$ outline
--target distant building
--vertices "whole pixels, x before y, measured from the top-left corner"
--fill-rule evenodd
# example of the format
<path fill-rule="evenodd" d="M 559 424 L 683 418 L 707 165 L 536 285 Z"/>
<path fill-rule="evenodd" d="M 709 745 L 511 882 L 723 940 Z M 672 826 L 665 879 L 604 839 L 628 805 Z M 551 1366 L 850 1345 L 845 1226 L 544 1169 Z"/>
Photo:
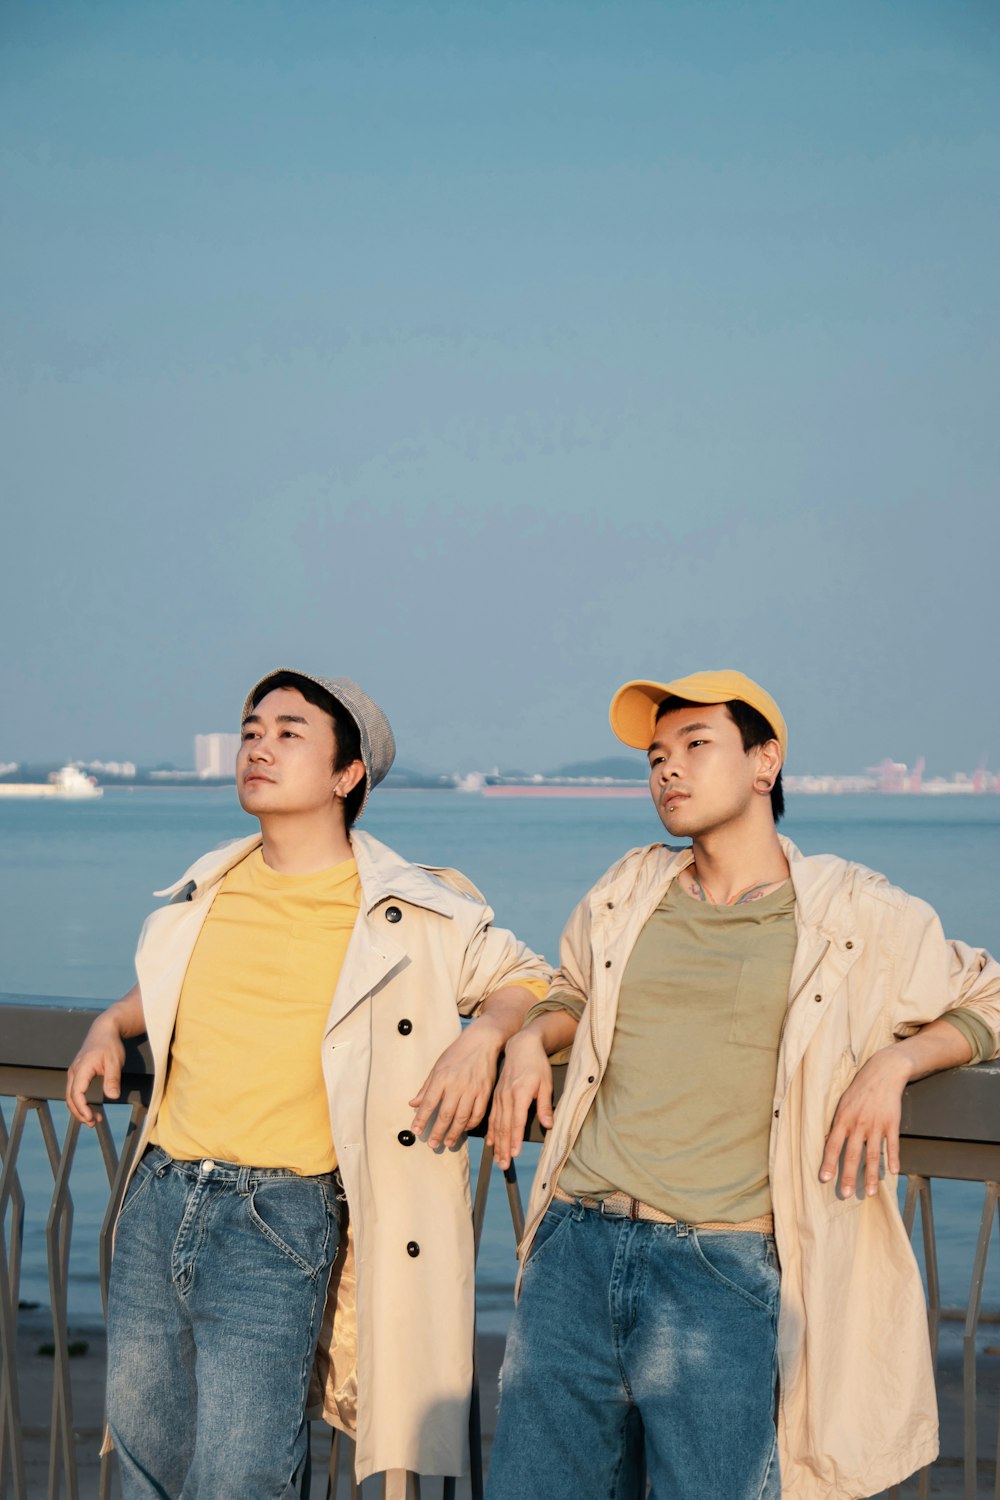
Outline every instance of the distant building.
<path fill-rule="evenodd" d="M 135 780 L 137 773 L 137 768 L 134 762 L 128 761 L 109 761 L 93 760 L 89 762 L 75 761 L 71 763 L 82 769 L 98 773 L 107 778 L 112 778 L 124 780 Z"/>
<path fill-rule="evenodd" d="M 240 735 L 236 733 L 209 733 L 196 735 L 194 741 L 196 774 L 202 778 L 235 778 L 236 759 L 240 743 Z"/>

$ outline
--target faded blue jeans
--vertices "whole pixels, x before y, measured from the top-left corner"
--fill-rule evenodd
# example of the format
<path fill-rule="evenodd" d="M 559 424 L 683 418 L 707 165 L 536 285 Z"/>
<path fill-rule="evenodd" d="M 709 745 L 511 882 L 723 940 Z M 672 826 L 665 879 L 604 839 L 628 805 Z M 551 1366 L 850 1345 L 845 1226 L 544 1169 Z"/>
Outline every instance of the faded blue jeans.
<path fill-rule="evenodd" d="M 255 1500 L 292 1495 L 306 1452 L 305 1402 L 332 1262 L 339 1242 L 336 1176 L 300 1177 L 286 1170 L 263 1170 L 210 1161 L 176 1162 L 155 1146 L 146 1152 L 127 1191 L 117 1228 L 108 1307 L 108 1420 L 118 1456 L 126 1500 Z"/>
<path fill-rule="evenodd" d="M 597 1210 L 555 1200 L 541 1222 L 523 1273 L 521 1292 L 504 1358 L 499 1419 L 489 1468 L 488 1500 L 637 1500 L 645 1462 L 653 1500 L 778 1500 L 780 1489 L 775 1423 L 776 1347 L 779 1277 L 773 1239 L 758 1233 L 698 1231 L 694 1227 L 602 1216 Z"/>

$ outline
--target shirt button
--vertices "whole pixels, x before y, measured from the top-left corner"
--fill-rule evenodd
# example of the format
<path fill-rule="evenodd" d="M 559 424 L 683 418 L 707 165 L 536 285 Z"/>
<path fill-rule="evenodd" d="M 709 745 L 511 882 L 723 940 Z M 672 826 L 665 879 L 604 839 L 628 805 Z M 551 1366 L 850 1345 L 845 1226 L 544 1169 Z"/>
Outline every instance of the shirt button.
<path fill-rule="evenodd" d="M 412 1130 L 404 1129 L 399 1132 L 397 1138 L 400 1144 L 406 1147 L 410 1147 L 415 1143 L 416 1137 Z"/>
<path fill-rule="evenodd" d="M 848 940 L 845 944 L 846 949 L 851 950 L 854 945 L 852 941 Z"/>
<path fill-rule="evenodd" d="M 773 1113 L 774 1113 L 774 1117 L 775 1119 L 779 1118 L 780 1111 L 776 1108 Z"/>
<path fill-rule="evenodd" d="M 592 1085 L 595 1081 L 595 1075 L 588 1075 L 588 1083 Z"/>
<path fill-rule="evenodd" d="M 414 1241 L 407 1242 L 406 1250 L 408 1255 L 412 1258 L 416 1258 L 420 1253 L 420 1247 L 418 1243 Z"/>
<path fill-rule="evenodd" d="M 610 960 L 606 960 L 604 966 L 607 970 L 608 968 L 609 970 L 612 965 Z"/>
<path fill-rule="evenodd" d="M 397 1023 L 397 1030 L 401 1035 L 406 1036 L 410 1034 L 413 1028 L 411 1019 L 403 1018 Z"/>
<path fill-rule="evenodd" d="M 385 914 L 386 920 L 392 923 L 398 923 L 402 917 L 402 911 L 396 906 L 390 906 L 386 908 Z"/>
<path fill-rule="evenodd" d="M 814 996 L 814 1000 L 817 1004 L 821 1002 L 823 998 L 821 994 L 817 994 Z"/>

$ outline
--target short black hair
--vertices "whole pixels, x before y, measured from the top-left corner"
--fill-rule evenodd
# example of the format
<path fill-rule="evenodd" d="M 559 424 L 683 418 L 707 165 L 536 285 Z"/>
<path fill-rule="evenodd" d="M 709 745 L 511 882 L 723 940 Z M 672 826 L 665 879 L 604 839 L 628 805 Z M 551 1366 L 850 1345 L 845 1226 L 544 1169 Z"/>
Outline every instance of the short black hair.
<path fill-rule="evenodd" d="M 758 710 L 741 700 L 735 699 L 723 703 L 740 732 L 744 751 L 746 753 L 778 737 L 769 721 Z M 776 824 L 784 814 L 785 808 L 781 769 L 779 771 L 770 793 L 772 814 Z M 690 700 L 671 696 L 662 700 L 657 709 L 657 719 L 676 709 L 705 707 Z"/>
<path fill-rule="evenodd" d="M 255 691 L 252 703 L 254 709 L 270 691 L 281 688 L 295 688 L 307 702 L 327 713 L 333 722 L 334 744 L 333 773 L 343 770 L 355 760 L 363 761 L 358 724 L 345 707 L 317 682 L 289 671 L 281 671 L 264 680 Z M 348 830 L 352 827 L 364 802 L 368 768 L 364 777 L 345 799 L 345 825 Z"/>

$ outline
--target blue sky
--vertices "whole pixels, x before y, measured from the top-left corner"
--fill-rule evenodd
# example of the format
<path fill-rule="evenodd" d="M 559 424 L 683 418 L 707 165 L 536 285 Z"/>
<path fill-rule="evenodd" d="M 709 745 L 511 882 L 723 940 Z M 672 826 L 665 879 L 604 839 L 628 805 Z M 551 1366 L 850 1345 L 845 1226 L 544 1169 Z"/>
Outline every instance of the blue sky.
<path fill-rule="evenodd" d="M 38 5 L 8 0 L 0 27 L 0 209 L 5 301 L 0 374 L 5 549 L 0 760 L 63 755 L 189 761 L 194 731 L 231 727 L 248 684 L 275 664 L 356 677 L 386 705 L 407 765 L 544 767 L 614 751 L 606 704 L 620 681 L 733 664 L 766 682 L 790 720 L 790 770 L 856 770 L 887 754 L 947 771 L 1000 760 L 997 575 L 1000 552 L 997 245 L 1000 241 L 1000 20 L 987 3 L 559 3 L 222 3 L 218 0 Z"/>

